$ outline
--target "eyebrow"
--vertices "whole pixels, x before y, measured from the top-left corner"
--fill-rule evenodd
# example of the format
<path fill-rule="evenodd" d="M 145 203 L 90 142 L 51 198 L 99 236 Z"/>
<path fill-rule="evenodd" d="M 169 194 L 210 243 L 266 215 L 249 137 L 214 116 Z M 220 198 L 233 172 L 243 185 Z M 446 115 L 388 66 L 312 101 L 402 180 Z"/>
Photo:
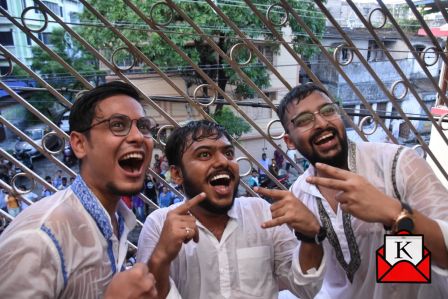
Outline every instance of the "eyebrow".
<path fill-rule="evenodd" d="M 321 109 L 324 106 L 330 104 L 335 104 L 332 102 L 328 102 L 324 103 L 321 105 L 317 107 L 317 110 Z M 307 113 L 313 113 L 315 112 L 308 111 L 304 111 L 300 113 L 295 115 L 295 116 L 292 117 L 292 119 L 293 119 L 300 115 Z"/>
<path fill-rule="evenodd" d="M 234 149 L 235 147 L 233 145 L 229 144 L 222 147 L 212 146 L 206 145 L 202 145 L 194 149 L 193 148 L 193 152 L 195 152 L 206 149 L 206 150 L 210 150 L 215 149 L 215 148 L 220 150 L 221 149 L 227 150 L 230 149 Z"/>

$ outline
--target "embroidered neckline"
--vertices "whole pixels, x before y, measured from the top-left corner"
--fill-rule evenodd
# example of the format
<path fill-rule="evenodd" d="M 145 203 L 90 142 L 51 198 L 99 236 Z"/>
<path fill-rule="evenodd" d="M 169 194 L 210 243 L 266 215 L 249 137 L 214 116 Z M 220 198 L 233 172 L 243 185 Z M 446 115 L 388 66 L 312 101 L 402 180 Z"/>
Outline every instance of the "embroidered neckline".
<path fill-rule="evenodd" d="M 93 194 L 84 181 L 81 176 L 78 175 L 72 185 L 70 186 L 75 194 L 78 198 L 83 206 L 86 210 L 91 216 L 94 220 L 105 239 L 108 241 L 108 250 L 107 250 L 111 264 L 112 272 L 115 273 L 116 271 L 116 265 L 114 256 L 112 248 L 112 243 L 113 229 L 109 218 L 97 197 Z M 118 240 L 120 240 L 124 229 L 124 218 L 119 211 L 117 212 L 118 216 Z"/>
<path fill-rule="evenodd" d="M 319 214 L 322 223 L 327 230 L 327 238 L 332 247 L 334 248 L 337 260 L 344 270 L 350 282 L 353 282 L 354 276 L 361 263 L 361 259 L 358 247 L 351 224 L 351 215 L 343 211 L 342 214 L 343 226 L 349 249 L 350 257 L 350 261 L 347 265 L 338 238 L 335 232 L 330 219 L 322 203 L 321 197 L 317 199 Z M 357 172 L 356 163 L 356 144 L 348 139 L 348 166 L 350 171 L 355 173 Z"/>

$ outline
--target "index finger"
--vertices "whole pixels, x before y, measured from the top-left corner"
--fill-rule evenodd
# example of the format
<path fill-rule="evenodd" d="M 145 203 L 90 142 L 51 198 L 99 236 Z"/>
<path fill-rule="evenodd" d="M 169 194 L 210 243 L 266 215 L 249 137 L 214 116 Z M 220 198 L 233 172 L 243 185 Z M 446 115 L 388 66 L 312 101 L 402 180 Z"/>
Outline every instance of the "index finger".
<path fill-rule="evenodd" d="M 187 214 L 191 208 L 195 206 L 204 200 L 206 196 L 204 192 L 201 192 L 201 193 L 190 199 L 173 210 L 175 213 L 180 214 Z"/>
<path fill-rule="evenodd" d="M 316 169 L 322 172 L 331 178 L 343 180 L 348 178 L 352 173 L 352 172 L 339 168 L 322 163 L 316 163 L 316 166 L 315 164 Z"/>
<path fill-rule="evenodd" d="M 344 180 L 327 178 L 312 176 L 307 178 L 306 177 L 306 181 L 311 184 L 319 185 L 320 186 L 329 188 L 343 191 L 347 191 L 347 187 Z"/>
<path fill-rule="evenodd" d="M 254 190 L 257 193 L 261 195 L 266 196 L 274 200 L 274 201 L 278 201 L 282 199 L 290 193 L 290 192 L 285 190 L 269 189 L 264 188 L 260 187 L 255 187 Z"/>

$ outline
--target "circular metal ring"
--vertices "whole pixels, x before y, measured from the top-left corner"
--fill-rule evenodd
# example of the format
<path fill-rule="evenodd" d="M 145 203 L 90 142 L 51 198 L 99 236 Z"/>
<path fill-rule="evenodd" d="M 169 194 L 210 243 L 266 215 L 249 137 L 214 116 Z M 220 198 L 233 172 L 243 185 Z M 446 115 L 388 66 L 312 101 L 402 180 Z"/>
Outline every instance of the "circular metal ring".
<path fill-rule="evenodd" d="M 246 157 L 239 157 L 235 160 L 238 164 L 239 161 L 246 160 L 248 161 L 250 166 L 248 171 L 244 173 L 240 173 L 240 177 L 244 177 L 250 174 L 251 174 L 253 168 L 253 164 L 252 164 L 251 160 Z"/>
<path fill-rule="evenodd" d="M 29 193 L 35 188 L 36 184 L 36 183 L 33 177 L 29 174 L 22 172 L 20 173 L 18 173 L 12 178 L 11 183 L 12 189 L 18 194 L 25 194 Z M 24 190 L 19 189 L 16 185 L 16 182 L 19 177 L 25 177 L 29 179 L 32 183 L 30 189 Z"/>
<path fill-rule="evenodd" d="M 354 56 L 353 52 L 354 51 L 347 46 L 349 45 L 344 44 L 340 44 L 342 45 L 337 46 L 333 54 L 333 56 L 334 60 L 338 62 L 338 64 L 342 66 L 346 66 L 352 62 Z M 348 53 L 348 59 L 344 62 L 339 61 L 339 52 L 344 49 L 347 49 Z"/>
<path fill-rule="evenodd" d="M 374 9 L 369 13 L 368 20 L 369 23 L 372 28 L 376 29 L 380 29 L 384 27 L 387 21 L 387 17 L 386 16 L 381 8 L 378 7 Z M 380 11 L 384 19 L 380 26 L 374 26 L 372 22 L 372 18 L 373 14 L 377 11 Z"/>
<path fill-rule="evenodd" d="M 157 141 L 164 146 L 166 145 L 166 143 L 162 141 L 160 137 L 161 137 L 161 133 L 165 130 L 170 128 L 174 128 L 174 126 L 170 125 L 165 125 L 161 127 L 160 127 L 157 133 L 156 138 L 157 136 Z"/>
<path fill-rule="evenodd" d="M 391 88 L 391 93 L 394 97 L 397 100 L 401 100 L 406 96 L 408 92 L 408 88 L 403 80 L 399 80 L 394 82 Z M 405 87 L 405 89 L 402 94 L 398 96 L 394 93 L 396 93 L 396 90 L 400 83 Z"/>
<path fill-rule="evenodd" d="M 378 126 L 377 124 L 371 116 L 366 116 L 362 118 L 358 126 L 361 131 L 362 132 L 366 135 L 368 136 L 371 135 L 376 132 Z M 373 119 L 374 127 L 372 130 L 365 132 L 364 129 L 364 123 Z"/>
<path fill-rule="evenodd" d="M 128 47 L 121 47 L 113 51 L 111 61 L 112 59 L 112 63 L 115 67 L 121 71 L 126 71 L 132 69 L 136 64 L 136 60 L 134 56 L 131 52 Z M 125 50 L 131 55 L 132 59 L 132 63 L 127 67 L 119 67 L 116 61 L 116 55 L 120 50 Z"/>
<path fill-rule="evenodd" d="M 151 7 L 150 12 L 149 14 L 152 21 L 158 26 L 164 27 L 170 24 L 174 18 L 174 13 L 172 7 L 168 6 L 169 5 L 165 2 L 161 2 L 163 1 L 155 3 Z M 162 6 L 162 5 L 166 6 L 169 8 L 169 12 L 170 11 L 168 20 L 162 23 L 157 22 L 154 17 L 153 14 L 155 10 L 158 6 Z"/>
<path fill-rule="evenodd" d="M 244 66 L 249 64 L 252 58 L 252 53 L 249 49 L 249 58 L 245 61 L 241 63 L 237 61 L 234 57 L 235 51 L 241 47 L 245 47 L 247 46 L 243 43 L 238 43 L 233 46 L 232 47 L 230 51 L 230 59 L 237 63 L 240 66 Z"/>
<path fill-rule="evenodd" d="M 41 7 L 35 6 L 30 6 L 32 7 L 28 7 L 23 10 L 21 16 L 21 21 L 24 27 L 30 31 L 33 32 L 38 33 L 42 32 L 47 28 L 48 22 L 48 17 L 45 11 L 40 8 Z M 25 15 L 31 10 L 39 10 L 43 16 L 44 18 L 44 25 L 41 27 L 37 29 L 32 29 L 28 27 L 25 20 Z"/>
<path fill-rule="evenodd" d="M 440 56 L 435 47 L 427 47 L 420 54 L 422 59 L 424 63 L 427 67 L 435 65 L 438 61 Z M 432 52 L 435 56 L 434 62 L 430 63 L 427 63 L 426 59 L 426 55 L 428 54 L 431 49 L 432 51 Z"/>
<path fill-rule="evenodd" d="M 44 135 L 41 142 L 43 143 L 41 145 L 44 150 L 50 154 L 55 155 L 60 153 L 64 150 L 65 146 L 65 139 L 60 137 L 57 133 L 53 131 L 54 132 L 50 132 Z M 62 142 L 60 148 L 54 151 L 47 148 L 46 144 L 47 138 L 54 136 L 58 138 L 58 140 L 61 140 Z"/>
<path fill-rule="evenodd" d="M 418 144 L 412 147 L 412 149 L 416 151 L 419 155 L 420 157 L 424 158 L 426 157 L 426 153 L 422 146 L 423 145 Z"/>
<path fill-rule="evenodd" d="M 213 98 L 212 96 L 211 101 L 205 104 L 201 103 L 197 98 L 197 94 L 200 89 L 204 87 L 208 87 L 210 85 L 208 84 L 202 84 L 198 86 L 197 86 L 194 91 L 193 94 L 193 98 L 195 102 L 196 102 L 203 107 L 207 107 L 215 103 L 217 99 L 218 95 L 217 91 L 214 89 L 213 88 L 214 93 Z"/>
<path fill-rule="evenodd" d="M 444 113 L 446 114 L 441 115 L 438 120 L 438 124 L 441 128 L 441 129 L 446 131 L 447 129 L 448 131 L 448 127 L 446 128 L 443 127 L 443 120 L 448 117 L 448 113 Z"/>
<path fill-rule="evenodd" d="M 267 131 L 268 135 L 271 139 L 278 140 L 283 138 L 285 134 L 284 130 L 280 135 L 276 136 L 272 136 L 270 131 L 273 124 L 277 122 L 280 122 L 280 120 L 273 120 L 269 122 L 267 126 Z"/>
<path fill-rule="evenodd" d="M 289 14 L 284 7 L 279 3 L 274 4 L 270 5 L 266 13 L 266 17 L 271 24 L 279 26 L 283 26 L 284 25 L 288 22 L 289 18 Z M 271 12 L 273 8 L 277 8 L 282 8 L 285 12 L 285 17 L 282 18 L 281 22 L 277 24 L 278 23 L 273 22 L 271 18 Z"/>
<path fill-rule="evenodd" d="M 0 57 L 5 57 L 3 58 L 7 61 L 8 65 L 8 68 L 6 72 L 4 74 L 0 73 L 0 78 L 3 78 L 8 76 L 12 74 L 13 70 L 13 65 L 11 59 L 7 58 L 4 54 L 0 53 Z"/>

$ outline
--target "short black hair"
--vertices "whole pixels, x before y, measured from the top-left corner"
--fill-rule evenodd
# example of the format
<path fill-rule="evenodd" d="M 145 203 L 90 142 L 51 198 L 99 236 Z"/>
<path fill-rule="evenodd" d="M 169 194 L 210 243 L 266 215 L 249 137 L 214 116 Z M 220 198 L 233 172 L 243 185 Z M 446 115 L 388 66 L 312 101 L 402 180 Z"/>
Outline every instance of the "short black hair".
<path fill-rule="evenodd" d="M 84 92 L 75 102 L 72 107 L 70 112 L 69 121 L 70 132 L 74 131 L 81 132 L 85 131 L 90 127 L 95 115 L 95 110 L 99 102 L 109 97 L 116 95 L 127 95 L 133 98 L 143 106 L 142 101 L 139 94 L 135 88 L 129 84 L 119 81 L 113 81 L 98 86 L 89 91 Z M 85 132 L 88 136 L 89 131 Z"/>
<path fill-rule="evenodd" d="M 292 103 L 296 103 L 296 104 L 308 96 L 315 91 L 320 92 L 324 94 L 329 97 L 327 91 L 322 88 L 314 83 L 308 83 L 300 85 L 295 87 L 283 97 L 277 109 L 277 114 L 284 128 L 285 132 L 288 132 L 288 121 L 286 118 L 286 113 L 288 106 Z"/>
<path fill-rule="evenodd" d="M 170 134 L 165 147 L 165 152 L 169 165 L 181 166 L 182 156 L 186 150 L 193 143 L 208 138 L 217 140 L 224 136 L 232 144 L 232 139 L 225 129 L 225 128 L 218 124 L 208 120 L 198 120 L 196 121 L 191 121 L 184 126 L 177 128 Z"/>

